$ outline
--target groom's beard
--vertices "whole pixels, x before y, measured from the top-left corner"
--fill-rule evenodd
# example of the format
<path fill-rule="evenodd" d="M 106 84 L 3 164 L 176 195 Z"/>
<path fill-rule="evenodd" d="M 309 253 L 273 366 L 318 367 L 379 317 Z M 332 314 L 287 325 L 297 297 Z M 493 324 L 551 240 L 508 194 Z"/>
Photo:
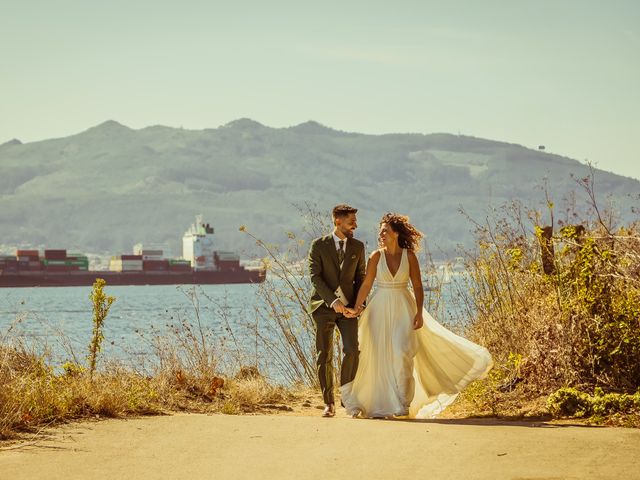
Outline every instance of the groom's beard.
<path fill-rule="evenodd" d="M 350 230 L 347 231 L 342 233 L 348 238 L 353 238 L 354 234 L 354 231 Z"/>

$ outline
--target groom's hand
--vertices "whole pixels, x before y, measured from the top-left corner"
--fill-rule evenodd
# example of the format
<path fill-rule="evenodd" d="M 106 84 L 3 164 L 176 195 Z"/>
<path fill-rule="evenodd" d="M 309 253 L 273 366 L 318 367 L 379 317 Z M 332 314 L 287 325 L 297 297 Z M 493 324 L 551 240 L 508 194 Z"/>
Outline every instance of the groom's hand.
<path fill-rule="evenodd" d="M 333 304 L 333 308 L 336 313 L 340 313 L 343 314 L 346 312 L 346 308 L 339 299 Z"/>
<path fill-rule="evenodd" d="M 358 316 L 358 311 L 352 308 L 345 308 L 345 312 L 342 314 L 347 318 L 354 318 Z"/>

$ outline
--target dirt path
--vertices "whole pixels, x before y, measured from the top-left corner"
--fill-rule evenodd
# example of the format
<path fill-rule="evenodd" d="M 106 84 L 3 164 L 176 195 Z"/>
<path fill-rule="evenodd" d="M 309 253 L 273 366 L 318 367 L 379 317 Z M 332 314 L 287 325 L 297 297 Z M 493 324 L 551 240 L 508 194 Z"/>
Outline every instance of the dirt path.
<path fill-rule="evenodd" d="M 448 420 L 416 421 L 351 419 L 341 416 L 331 419 L 309 416 L 272 415 L 242 416 L 180 414 L 171 416 L 79 423 L 54 429 L 50 438 L 35 445 L 0 451 L 0 480 L 109 478 L 116 479 L 320 479 L 477 479 L 640 478 L 640 430 L 524 422 L 502 422 L 494 420 Z"/>

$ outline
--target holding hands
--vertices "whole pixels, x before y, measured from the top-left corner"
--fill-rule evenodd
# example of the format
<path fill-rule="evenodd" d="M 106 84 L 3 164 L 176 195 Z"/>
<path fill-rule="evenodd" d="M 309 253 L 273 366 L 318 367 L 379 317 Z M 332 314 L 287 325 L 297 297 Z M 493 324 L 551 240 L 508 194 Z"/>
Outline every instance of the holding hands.
<path fill-rule="evenodd" d="M 333 310 L 337 313 L 341 313 L 344 317 L 349 318 L 355 318 L 359 316 L 364 309 L 363 305 L 357 308 L 347 307 L 339 300 L 333 304 Z"/>
<path fill-rule="evenodd" d="M 365 309 L 361 306 L 357 308 L 345 308 L 345 310 L 342 314 L 347 318 L 355 318 L 359 316 L 362 312 Z"/>
<path fill-rule="evenodd" d="M 347 309 L 346 308 L 343 303 L 339 300 L 336 300 L 332 305 L 333 310 L 337 313 L 340 313 L 345 314 Z"/>

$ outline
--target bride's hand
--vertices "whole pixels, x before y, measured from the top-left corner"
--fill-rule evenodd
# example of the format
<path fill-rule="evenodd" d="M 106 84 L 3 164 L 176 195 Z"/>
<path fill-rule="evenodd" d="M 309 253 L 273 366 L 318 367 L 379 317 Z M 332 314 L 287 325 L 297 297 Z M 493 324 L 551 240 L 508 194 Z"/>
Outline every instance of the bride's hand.
<path fill-rule="evenodd" d="M 345 308 L 345 312 L 342 314 L 347 318 L 355 318 L 358 314 L 358 313 L 355 309 L 348 307 L 350 308 Z"/>
<path fill-rule="evenodd" d="M 415 330 L 419 329 L 423 326 L 424 322 L 423 317 L 421 312 L 420 312 L 415 315 L 413 323 L 413 327 Z"/>

